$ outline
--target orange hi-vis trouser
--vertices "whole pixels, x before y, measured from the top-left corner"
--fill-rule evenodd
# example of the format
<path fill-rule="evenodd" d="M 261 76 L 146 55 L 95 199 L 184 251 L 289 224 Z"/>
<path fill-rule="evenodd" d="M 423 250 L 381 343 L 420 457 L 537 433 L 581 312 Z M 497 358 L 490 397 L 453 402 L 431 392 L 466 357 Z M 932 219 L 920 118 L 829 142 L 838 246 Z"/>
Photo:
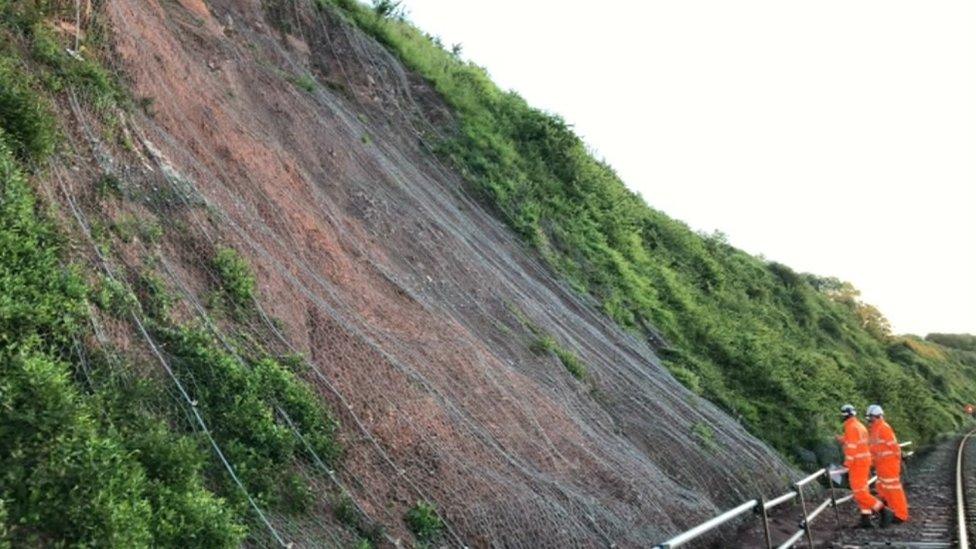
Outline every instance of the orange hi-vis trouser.
<path fill-rule="evenodd" d="M 872 495 L 868 484 L 871 466 L 871 455 L 868 444 L 868 433 L 863 424 L 853 416 L 844 421 L 844 433 L 838 439 L 842 443 L 845 460 L 844 464 L 848 469 L 848 477 L 854 500 L 858 505 L 862 514 L 869 514 L 880 510 L 884 507 L 883 503 Z"/>
<path fill-rule="evenodd" d="M 876 488 L 879 496 L 891 510 L 897 518 L 903 521 L 907 521 L 909 517 L 907 499 L 900 478 L 900 458 L 891 458 L 879 462 L 876 466 L 877 479 Z"/>
<path fill-rule="evenodd" d="M 853 496 L 862 514 L 869 514 L 881 510 L 885 504 L 873 496 L 868 485 L 870 474 L 870 460 L 860 460 L 850 464 L 848 468 L 849 481 Z"/>
<path fill-rule="evenodd" d="M 893 430 L 882 417 L 872 421 L 869 431 L 869 442 L 878 480 L 876 486 L 877 493 L 899 520 L 907 521 L 909 516 L 907 499 L 900 479 L 901 467 L 901 451 Z"/>

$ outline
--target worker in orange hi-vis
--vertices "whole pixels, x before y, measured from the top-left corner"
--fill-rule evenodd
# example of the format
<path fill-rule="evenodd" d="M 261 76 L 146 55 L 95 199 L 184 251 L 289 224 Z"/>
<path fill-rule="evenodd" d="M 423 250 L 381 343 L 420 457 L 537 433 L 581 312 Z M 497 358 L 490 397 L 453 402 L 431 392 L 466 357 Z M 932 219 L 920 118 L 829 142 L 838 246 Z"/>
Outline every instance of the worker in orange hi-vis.
<path fill-rule="evenodd" d="M 876 403 L 867 408 L 867 415 L 869 422 L 869 443 L 875 469 L 878 478 L 876 488 L 879 496 L 894 515 L 893 522 L 898 523 L 907 521 L 909 516 L 907 499 L 905 495 L 900 476 L 901 470 L 901 450 L 894 432 L 890 425 L 885 421 L 883 409 Z M 882 526 L 887 526 L 884 521 L 886 517 L 882 515 Z"/>
<path fill-rule="evenodd" d="M 836 438 L 842 445 L 845 458 L 844 465 L 848 470 L 848 477 L 854 500 L 860 508 L 860 521 L 857 526 L 864 528 L 872 528 L 872 513 L 885 511 L 884 503 L 873 496 L 870 492 L 868 483 L 872 461 L 868 443 L 868 433 L 866 427 L 856 418 L 856 411 L 852 405 L 848 404 L 841 407 L 841 414 L 844 421 L 844 433 Z M 884 523 L 884 514 L 881 519 Z"/>

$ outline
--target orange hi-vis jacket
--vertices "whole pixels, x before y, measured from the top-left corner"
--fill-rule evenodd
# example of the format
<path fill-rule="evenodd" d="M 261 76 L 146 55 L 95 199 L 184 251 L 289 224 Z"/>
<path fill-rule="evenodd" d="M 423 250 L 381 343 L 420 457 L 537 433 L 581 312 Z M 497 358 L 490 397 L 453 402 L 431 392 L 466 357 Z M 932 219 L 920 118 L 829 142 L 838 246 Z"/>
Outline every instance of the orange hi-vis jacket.
<path fill-rule="evenodd" d="M 879 496 L 899 519 L 907 521 L 909 517 L 908 504 L 900 478 L 901 470 L 901 450 L 894 432 L 890 426 L 882 417 L 872 420 L 869 431 L 869 443 L 878 479 L 876 487 Z"/>
<path fill-rule="evenodd" d="M 890 463 L 900 462 L 901 456 L 901 450 L 894 432 L 890 426 L 884 419 L 879 417 L 871 422 L 869 430 L 869 446 L 876 469 L 886 468 L 884 466 Z"/>
<path fill-rule="evenodd" d="M 871 495 L 868 483 L 872 461 L 868 443 L 868 432 L 864 425 L 855 417 L 850 417 L 844 421 L 844 434 L 837 438 L 842 445 L 845 458 L 844 465 L 848 470 L 848 476 L 853 497 L 863 515 L 879 511 L 884 505 L 881 501 Z"/>
<path fill-rule="evenodd" d="M 859 466 L 863 466 L 870 467 L 872 458 L 869 446 L 869 439 L 868 432 L 864 425 L 855 417 L 850 417 L 844 421 L 844 432 L 840 439 L 845 457 L 844 466 L 849 469 Z"/>

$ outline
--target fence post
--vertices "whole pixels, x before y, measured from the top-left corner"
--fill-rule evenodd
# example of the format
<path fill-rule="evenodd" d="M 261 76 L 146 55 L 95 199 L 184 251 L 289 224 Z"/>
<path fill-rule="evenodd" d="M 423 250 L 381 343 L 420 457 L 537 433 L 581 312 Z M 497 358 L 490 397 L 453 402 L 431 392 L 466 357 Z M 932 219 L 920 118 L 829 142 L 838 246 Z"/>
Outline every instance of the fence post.
<path fill-rule="evenodd" d="M 767 549 L 772 549 L 773 545 L 772 544 L 767 511 L 765 507 L 765 500 L 761 494 L 757 498 L 756 512 L 760 514 L 762 522 L 765 544 Z"/>
<path fill-rule="evenodd" d="M 808 545 L 811 549 L 813 549 L 813 542 L 811 530 L 807 520 L 808 513 L 803 492 L 803 487 L 799 484 L 794 484 L 795 491 L 797 491 L 800 502 L 802 513 L 801 519 L 799 527 L 805 531 Z"/>
<path fill-rule="evenodd" d="M 837 501 L 834 488 L 834 483 L 831 476 L 829 471 L 827 471 L 826 474 L 828 482 L 829 492 L 831 501 L 831 505 L 835 516 L 835 522 L 839 524 L 840 521 Z"/>

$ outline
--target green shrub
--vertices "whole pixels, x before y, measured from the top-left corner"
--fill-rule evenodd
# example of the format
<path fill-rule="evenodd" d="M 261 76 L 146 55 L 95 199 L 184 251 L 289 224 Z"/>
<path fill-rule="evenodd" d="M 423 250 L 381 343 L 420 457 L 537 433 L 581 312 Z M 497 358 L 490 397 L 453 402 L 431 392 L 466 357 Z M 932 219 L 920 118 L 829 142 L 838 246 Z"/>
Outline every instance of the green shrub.
<path fill-rule="evenodd" d="M 308 93 L 312 93 L 315 91 L 317 84 L 316 80 L 310 75 L 306 73 L 304 73 L 296 77 L 289 77 L 289 81 L 301 89 Z"/>
<path fill-rule="evenodd" d="M 550 336 L 546 335 L 547 336 L 538 337 L 531 342 L 530 346 L 530 350 L 537 354 L 544 355 L 553 351 L 557 345 L 554 339 Z"/>
<path fill-rule="evenodd" d="M 561 347 L 557 347 L 553 350 L 565 368 L 577 379 L 582 380 L 586 375 L 586 366 L 571 352 Z"/>
<path fill-rule="evenodd" d="M 976 352 L 976 335 L 964 334 L 947 334 L 934 333 L 926 335 L 925 339 L 943 346 L 960 350 Z"/>
<path fill-rule="evenodd" d="M 575 354 L 559 345 L 551 335 L 537 335 L 543 332 L 534 326 L 529 328 L 538 336 L 530 343 L 530 350 L 536 354 L 545 355 L 552 353 L 556 356 L 567 370 L 576 378 L 582 380 L 586 374 L 586 367 L 578 358 Z"/>
<path fill-rule="evenodd" d="M 418 503 L 407 511 L 404 518 L 408 528 L 416 537 L 418 541 L 424 544 L 436 541 L 441 535 L 444 529 L 444 525 L 435 508 L 430 504 L 426 502 L 416 502 Z"/>
<path fill-rule="evenodd" d="M 698 375 L 688 369 L 678 366 L 669 366 L 668 368 L 672 375 L 687 388 L 693 392 L 700 395 L 702 391 L 701 381 Z"/>
<path fill-rule="evenodd" d="M 21 160 L 26 160 L 41 163 L 53 152 L 56 137 L 55 124 L 46 99 L 32 88 L 33 77 L 19 67 L 15 60 L 0 57 L 0 121 L 4 134 L 4 139 L 17 157 Z"/>
<path fill-rule="evenodd" d="M 175 303 L 176 299 L 168 290 L 163 280 L 150 271 L 144 271 L 139 277 L 137 287 L 141 294 L 139 301 L 143 306 L 147 314 L 155 318 L 164 319 L 168 317 L 173 304 Z"/>
<path fill-rule="evenodd" d="M 222 290 L 234 305 L 243 308 L 249 307 L 253 301 L 255 286 L 255 279 L 246 261 L 233 248 L 223 247 L 218 250 L 213 262 Z"/>
<path fill-rule="evenodd" d="M 103 68 L 97 60 L 86 53 L 86 56 L 73 56 L 66 52 L 67 43 L 62 43 L 48 22 L 39 20 L 31 24 L 28 30 L 33 58 L 48 70 L 44 78 L 49 90 L 58 92 L 70 89 L 97 110 L 103 111 L 127 98 L 109 72 Z"/>
<path fill-rule="evenodd" d="M 708 424 L 701 422 L 696 422 L 692 427 L 692 432 L 696 438 L 697 442 L 703 447 L 709 451 L 713 451 L 717 449 L 715 438 L 715 434 L 712 428 Z"/>

